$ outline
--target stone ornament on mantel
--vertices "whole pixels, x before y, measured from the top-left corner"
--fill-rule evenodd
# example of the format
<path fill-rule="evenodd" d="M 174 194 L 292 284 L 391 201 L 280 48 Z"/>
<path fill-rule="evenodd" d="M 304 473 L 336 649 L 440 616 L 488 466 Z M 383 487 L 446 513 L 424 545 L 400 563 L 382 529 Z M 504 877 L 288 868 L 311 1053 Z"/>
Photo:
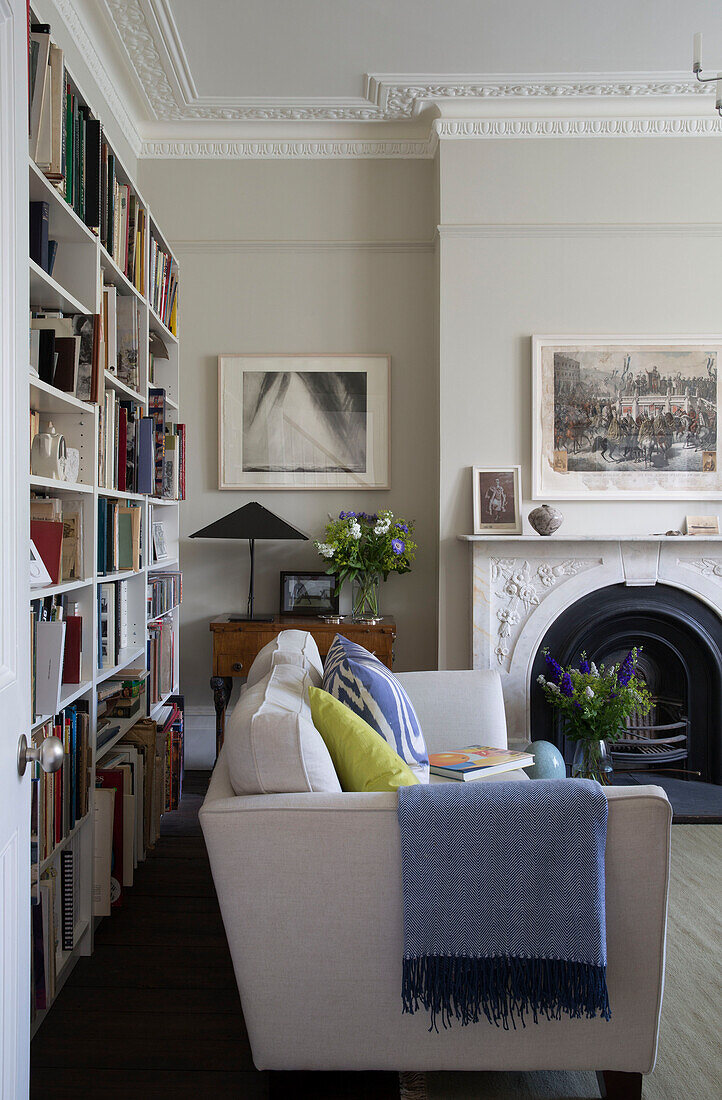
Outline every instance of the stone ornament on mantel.
<path fill-rule="evenodd" d="M 533 661 L 549 627 L 564 610 L 591 592 L 617 583 L 640 588 L 661 583 L 685 591 L 703 601 L 722 617 L 722 536 L 703 537 L 677 536 L 552 536 L 544 539 L 534 536 L 460 536 L 471 544 L 472 570 L 472 634 L 473 668 L 482 669 L 496 668 L 502 675 L 510 742 L 529 741 L 530 732 L 530 680 Z"/>

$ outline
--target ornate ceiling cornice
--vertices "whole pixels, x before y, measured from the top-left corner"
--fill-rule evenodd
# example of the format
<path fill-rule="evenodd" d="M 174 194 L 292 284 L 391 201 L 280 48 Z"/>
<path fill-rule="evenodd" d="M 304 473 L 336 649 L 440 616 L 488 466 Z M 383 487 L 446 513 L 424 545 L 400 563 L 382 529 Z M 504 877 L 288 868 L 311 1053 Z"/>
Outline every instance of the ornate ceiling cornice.
<path fill-rule="evenodd" d="M 147 119 L 132 119 L 102 60 L 111 43 L 91 42 L 75 7 L 75 0 L 53 0 L 80 48 L 90 71 L 128 141 L 141 158 L 386 158 L 421 159 L 433 156 L 439 139 L 487 138 L 720 136 L 722 125 L 710 101 L 712 85 L 700 85 L 688 73 L 551 75 L 367 74 L 364 97 L 294 99 L 213 97 L 199 95 L 168 0 L 103 0 L 149 110 Z M 432 120 L 431 106 L 439 106 L 442 117 Z"/>

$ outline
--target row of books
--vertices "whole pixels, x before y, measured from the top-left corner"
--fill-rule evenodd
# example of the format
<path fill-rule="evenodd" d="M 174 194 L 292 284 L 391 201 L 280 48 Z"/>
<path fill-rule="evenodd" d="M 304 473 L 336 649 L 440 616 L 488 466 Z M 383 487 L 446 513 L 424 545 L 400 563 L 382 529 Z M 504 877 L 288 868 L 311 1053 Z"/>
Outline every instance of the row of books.
<path fill-rule="evenodd" d="M 175 629 L 171 619 L 160 619 L 148 624 L 147 656 L 148 676 L 148 699 L 150 707 L 161 701 L 174 690 L 175 644 Z"/>
<path fill-rule="evenodd" d="M 184 719 L 183 696 L 172 696 L 167 704 L 159 710 L 156 719 L 159 726 L 165 734 L 165 789 L 164 812 L 177 810 L 181 798 L 184 766 L 183 757 Z"/>
<path fill-rule="evenodd" d="M 32 600 L 30 608 L 31 710 L 34 721 L 45 715 L 52 715 L 59 711 L 63 684 L 72 685 L 82 683 L 83 639 L 83 623 L 78 604 L 72 601 L 64 594 Z"/>
<path fill-rule="evenodd" d="M 97 595 L 97 666 L 100 671 L 116 666 L 119 662 L 121 653 L 128 648 L 130 637 L 129 607 L 128 600 L 128 580 L 119 580 L 115 582 L 107 582 L 99 585 Z"/>
<path fill-rule="evenodd" d="M 90 719 L 87 700 L 80 700 L 61 711 L 33 733 L 33 743 L 39 746 L 46 737 L 55 736 L 62 740 L 64 751 L 63 763 L 56 773 L 44 773 L 37 764 L 32 786 L 31 838 L 33 863 L 43 862 L 50 856 L 56 846 L 68 836 L 75 826 L 88 812 L 91 770 Z"/>
<path fill-rule="evenodd" d="M 106 680 L 97 688 L 97 709 L 96 744 L 99 749 L 121 732 L 122 724 L 136 721 L 146 715 L 146 702 L 145 689 L 146 673 L 140 670 L 129 679 L 129 672 L 126 670 L 117 676 Z"/>
<path fill-rule="evenodd" d="M 177 336 L 178 269 L 175 262 L 150 233 L 150 284 L 148 297 L 151 307 L 170 331 Z"/>
<path fill-rule="evenodd" d="M 103 315 L 66 315 L 59 311 L 30 311 L 29 356 L 30 370 L 46 383 L 83 401 L 98 402 L 103 393 L 103 378 L 102 365 L 105 353 L 105 331 L 103 325 Z"/>
<path fill-rule="evenodd" d="M 63 51 L 52 42 L 50 24 L 31 24 L 29 40 L 30 109 L 29 116 L 30 154 L 40 169 L 53 184 L 84 223 L 97 235 L 117 265 L 138 290 L 143 293 L 146 277 L 147 214 L 130 184 L 121 181 L 122 168 L 105 139 L 101 123 L 81 100 L 65 69 Z"/>
<path fill-rule="evenodd" d="M 155 495 L 168 499 L 185 500 L 186 482 L 186 428 L 184 424 L 175 424 L 171 418 L 165 388 L 149 388 L 149 411 L 154 423 L 155 457 Z"/>
<path fill-rule="evenodd" d="M 31 987 L 31 1008 L 33 1020 L 39 1011 L 49 1008 L 56 994 L 58 975 L 63 964 L 65 953 L 72 951 L 75 945 L 75 931 L 78 925 L 78 901 L 79 893 L 75 886 L 79 859 L 74 848 L 70 846 L 60 853 L 59 868 L 52 865 L 41 875 L 31 908 L 32 924 Z"/>
<path fill-rule="evenodd" d="M 49 577 L 45 584 L 55 584 L 84 579 L 83 514 L 82 502 L 75 499 L 62 500 L 55 497 L 41 497 L 33 495 L 30 502 L 31 538 L 34 547 L 44 565 Z"/>
<path fill-rule="evenodd" d="M 29 203 L 29 250 L 30 258 L 48 274 L 52 276 L 58 248 L 58 241 L 49 237 L 49 205 L 47 201 L 35 201 Z"/>
<path fill-rule="evenodd" d="M 96 773 L 95 892 L 93 910 L 95 916 L 109 915 L 112 909 L 123 905 L 125 889 L 133 886 L 134 870 L 160 835 L 160 820 L 163 813 L 178 806 L 182 787 L 183 753 L 183 696 L 174 696 L 169 701 L 168 713 L 160 723 L 146 718 L 135 723 L 126 733 L 98 762 Z"/>
<path fill-rule="evenodd" d="M 142 554 L 141 504 L 98 497 L 98 508 L 97 572 L 102 575 L 115 573 L 123 570 L 137 571 L 141 568 Z"/>
<path fill-rule="evenodd" d="M 148 576 L 147 593 L 147 618 L 154 619 L 165 614 L 181 604 L 182 600 L 182 572 L 164 572 Z"/>
<path fill-rule="evenodd" d="M 107 389 L 99 412 L 98 480 L 101 487 L 127 492 L 154 494 L 155 486 L 155 448 L 152 418 L 143 416 L 143 408 L 132 401 L 126 400 L 113 390 Z"/>
<path fill-rule="evenodd" d="M 141 323 L 141 305 L 133 295 L 120 293 L 115 286 L 103 286 L 103 327 L 106 337 L 103 352 L 104 368 L 127 386 L 137 391 L 139 384 L 140 345 Z"/>

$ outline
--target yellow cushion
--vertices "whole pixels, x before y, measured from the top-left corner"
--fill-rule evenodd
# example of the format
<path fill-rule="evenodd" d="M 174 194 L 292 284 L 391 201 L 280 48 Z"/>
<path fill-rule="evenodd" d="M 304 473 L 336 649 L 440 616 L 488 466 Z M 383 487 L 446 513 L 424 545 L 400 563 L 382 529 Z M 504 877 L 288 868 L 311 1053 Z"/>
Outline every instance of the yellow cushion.
<path fill-rule="evenodd" d="M 403 786 L 413 785 L 420 782 L 409 767 L 377 732 L 352 710 L 325 691 L 311 686 L 309 691 L 312 719 L 328 749 L 343 790 L 361 792 L 392 792 Z"/>

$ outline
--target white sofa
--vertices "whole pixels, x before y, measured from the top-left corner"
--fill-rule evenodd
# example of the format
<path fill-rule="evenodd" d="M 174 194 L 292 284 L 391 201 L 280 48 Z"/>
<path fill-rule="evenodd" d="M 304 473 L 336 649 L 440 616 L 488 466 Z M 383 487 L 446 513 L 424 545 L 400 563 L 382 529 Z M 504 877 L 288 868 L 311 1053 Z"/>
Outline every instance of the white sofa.
<path fill-rule="evenodd" d="M 274 1070 L 592 1070 L 644 1075 L 654 1067 L 663 986 L 671 811 L 664 790 L 649 786 L 610 789 L 606 862 L 608 982 L 612 1021 L 562 1019 L 507 1031 L 485 1023 L 430 1032 L 427 1014 L 401 1014 L 402 904 L 397 795 L 381 793 L 234 795 L 226 760 L 227 744 L 220 754 L 200 815 L 256 1067 Z M 475 742 L 505 746 L 506 728 L 500 680 L 496 671 L 407 673 L 399 676 L 415 706 L 431 752 Z M 636 1078 L 616 1078 L 607 1074 L 610 1097 L 616 1080 L 637 1094 Z"/>

